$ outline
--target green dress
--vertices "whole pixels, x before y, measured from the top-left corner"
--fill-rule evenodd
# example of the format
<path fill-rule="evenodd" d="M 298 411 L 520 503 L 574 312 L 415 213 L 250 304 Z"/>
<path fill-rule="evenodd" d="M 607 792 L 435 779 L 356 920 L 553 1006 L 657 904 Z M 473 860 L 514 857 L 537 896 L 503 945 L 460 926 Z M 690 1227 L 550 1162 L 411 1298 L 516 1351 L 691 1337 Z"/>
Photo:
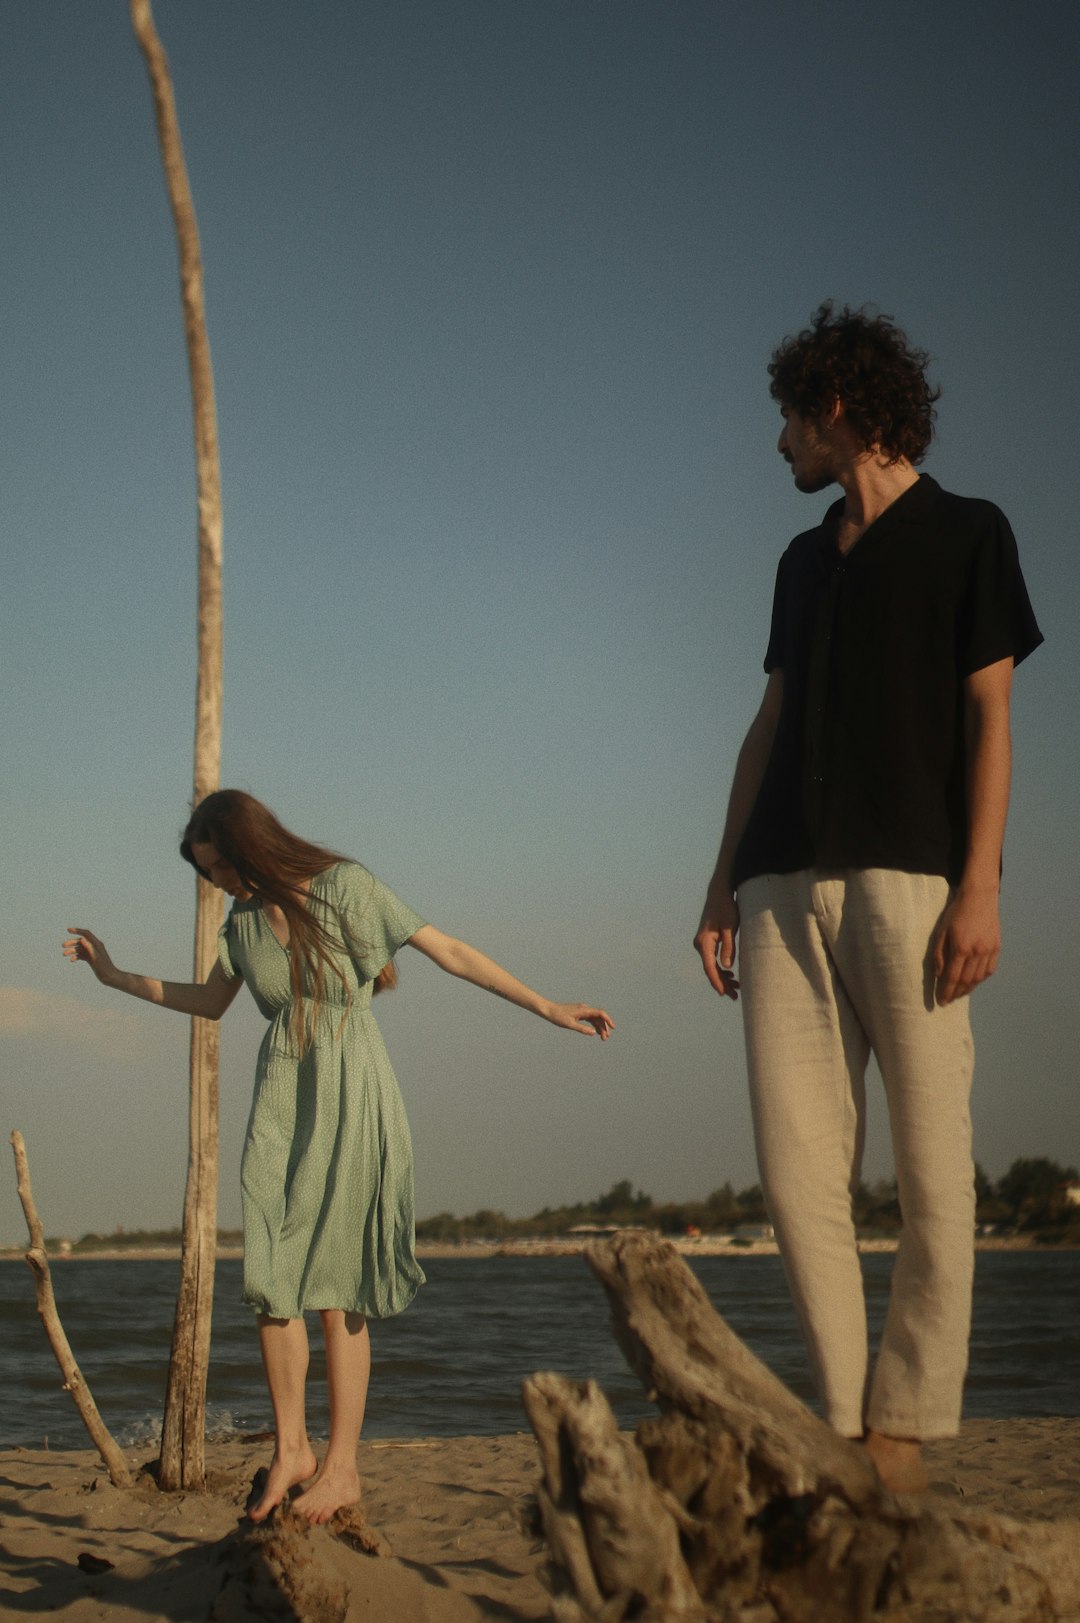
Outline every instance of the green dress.
<path fill-rule="evenodd" d="M 300 1056 L 291 1028 L 293 1000 L 288 949 L 280 944 L 258 900 L 235 904 L 219 935 L 219 960 L 230 978 L 242 976 L 270 1024 L 260 1048 L 253 1101 L 243 1155 L 244 1301 L 268 1317 L 296 1318 L 306 1310 L 335 1308 L 381 1318 L 403 1311 L 425 1279 L 415 1256 L 411 1141 L 401 1095 L 370 1006 L 374 977 L 424 922 L 360 864 L 342 861 L 311 879 L 308 903 L 341 949 L 333 955 L 346 984 L 327 971 L 313 1038 Z"/>

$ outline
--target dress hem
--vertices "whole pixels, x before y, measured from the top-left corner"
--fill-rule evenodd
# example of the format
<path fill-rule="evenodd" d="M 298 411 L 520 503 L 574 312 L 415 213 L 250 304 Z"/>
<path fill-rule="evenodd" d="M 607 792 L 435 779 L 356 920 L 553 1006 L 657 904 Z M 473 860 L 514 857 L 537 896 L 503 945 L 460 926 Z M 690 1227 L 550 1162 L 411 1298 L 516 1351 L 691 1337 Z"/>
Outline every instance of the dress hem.
<path fill-rule="evenodd" d="M 397 1316 L 411 1305 L 422 1285 L 428 1283 L 422 1275 L 415 1288 L 402 1300 L 392 1305 L 376 1306 L 354 1301 L 350 1303 L 321 1301 L 317 1302 L 307 1301 L 293 1305 L 289 1311 L 278 1311 L 268 1305 L 265 1298 L 257 1297 L 244 1293 L 240 1299 L 242 1304 L 251 1308 L 257 1313 L 268 1318 L 286 1320 L 301 1318 L 307 1313 L 327 1311 L 338 1311 L 361 1314 L 366 1318 L 381 1320 Z"/>

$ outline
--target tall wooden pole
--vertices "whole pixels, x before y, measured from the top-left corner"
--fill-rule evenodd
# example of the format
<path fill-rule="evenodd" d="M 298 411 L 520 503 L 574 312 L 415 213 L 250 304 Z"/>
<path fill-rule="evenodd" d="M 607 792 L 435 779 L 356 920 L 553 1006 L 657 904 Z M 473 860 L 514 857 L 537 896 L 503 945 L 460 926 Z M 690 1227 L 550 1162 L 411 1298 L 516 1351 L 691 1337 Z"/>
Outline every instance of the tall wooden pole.
<path fill-rule="evenodd" d="M 156 32 L 149 0 L 130 0 L 131 22 L 148 67 L 165 176 L 177 234 L 183 314 L 192 390 L 197 474 L 198 529 L 197 670 L 193 799 L 195 804 L 220 785 L 222 673 L 222 511 L 214 386 L 204 308 L 201 254 L 193 201 L 188 181 L 167 59 Z M 184 1206 L 181 1272 L 162 1431 L 160 1482 L 165 1489 L 201 1489 L 205 1478 L 205 1406 L 216 1247 L 218 1144 L 218 1026 L 214 1023 L 193 1018 L 190 1051 L 190 1147 Z M 219 891 L 197 879 L 194 979 L 205 980 L 213 965 L 224 903 Z"/>

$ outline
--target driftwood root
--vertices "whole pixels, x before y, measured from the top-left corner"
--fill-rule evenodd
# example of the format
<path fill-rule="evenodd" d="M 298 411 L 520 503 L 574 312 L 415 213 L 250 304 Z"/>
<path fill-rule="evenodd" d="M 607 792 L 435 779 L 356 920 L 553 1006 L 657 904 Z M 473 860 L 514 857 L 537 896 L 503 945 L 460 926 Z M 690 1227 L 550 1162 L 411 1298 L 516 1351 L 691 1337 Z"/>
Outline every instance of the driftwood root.
<path fill-rule="evenodd" d="M 597 1386 L 540 1373 L 524 1383 L 523 1400 L 538 1443 L 543 1473 L 537 1496 L 555 1571 L 553 1612 L 561 1623 L 849 1623 L 1080 1623 L 1080 1522 L 1026 1525 L 992 1517 L 968 1517 L 884 1492 L 863 1449 L 832 1432 L 765 1369 L 716 1314 L 698 1281 L 670 1246 L 650 1236 L 629 1235 L 589 1248 L 587 1259 L 609 1296 L 616 1337 L 661 1412 L 626 1437 Z"/>
<path fill-rule="evenodd" d="M 704 1619 L 704 1609 L 679 1546 L 678 1530 L 664 1494 L 651 1478 L 644 1458 L 620 1432 L 605 1398 L 593 1381 L 579 1385 L 552 1375 L 537 1375 L 525 1384 L 524 1401 L 540 1447 L 545 1473 L 540 1507 L 547 1535 L 572 1575 L 573 1586 L 595 1615 L 611 1621 L 629 1614 L 641 1619 L 656 1618 Z"/>
<path fill-rule="evenodd" d="M 339 1509 L 327 1524 L 315 1527 L 287 1503 L 279 1506 L 263 1524 L 243 1520 L 225 1548 L 226 1573 L 210 1615 L 211 1623 L 248 1623 L 252 1616 L 290 1623 L 343 1623 L 349 1611 L 348 1585 L 329 1574 L 319 1557 L 332 1537 L 363 1554 L 381 1557 L 392 1554 L 387 1540 L 368 1523 L 361 1505 Z"/>

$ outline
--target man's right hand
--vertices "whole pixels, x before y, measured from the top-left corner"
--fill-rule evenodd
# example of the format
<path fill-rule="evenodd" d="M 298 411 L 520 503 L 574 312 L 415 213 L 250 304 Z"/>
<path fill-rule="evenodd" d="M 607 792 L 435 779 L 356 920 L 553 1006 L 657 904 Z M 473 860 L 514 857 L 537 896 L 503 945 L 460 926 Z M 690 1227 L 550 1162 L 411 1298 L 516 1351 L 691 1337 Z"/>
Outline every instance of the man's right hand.
<path fill-rule="evenodd" d="M 714 892 L 710 890 L 694 942 L 695 949 L 701 957 L 706 976 L 712 986 L 722 996 L 737 1002 L 740 984 L 734 974 L 736 937 L 739 927 L 739 913 L 735 896 L 729 891 Z"/>

